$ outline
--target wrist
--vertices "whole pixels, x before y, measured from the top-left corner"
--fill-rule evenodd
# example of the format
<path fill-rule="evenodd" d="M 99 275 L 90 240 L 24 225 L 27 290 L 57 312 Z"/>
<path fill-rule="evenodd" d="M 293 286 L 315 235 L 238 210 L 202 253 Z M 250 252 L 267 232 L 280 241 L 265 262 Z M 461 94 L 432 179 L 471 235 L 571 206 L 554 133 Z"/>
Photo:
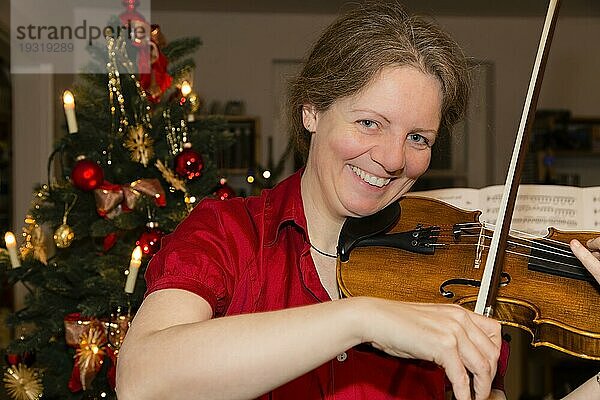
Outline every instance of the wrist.
<path fill-rule="evenodd" d="M 375 304 L 377 299 L 369 297 L 354 297 L 341 300 L 345 303 L 346 314 L 345 314 L 349 325 L 349 333 L 350 331 L 355 345 L 366 343 L 371 343 L 373 340 L 373 336 L 371 331 L 372 325 L 372 317 L 376 310 Z"/>
<path fill-rule="evenodd" d="M 353 297 L 351 302 L 350 311 L 352 315 L 353 323 L 355 329 L 354 333 L 358 342 L 357 344 L 368 343 L 374 343 L 377 332 L 375 332 L 376 318 L 380 311 L 381 305 L 377 305 L 382 300 L 374 297 L 360 296 L 358 297 Z"/>

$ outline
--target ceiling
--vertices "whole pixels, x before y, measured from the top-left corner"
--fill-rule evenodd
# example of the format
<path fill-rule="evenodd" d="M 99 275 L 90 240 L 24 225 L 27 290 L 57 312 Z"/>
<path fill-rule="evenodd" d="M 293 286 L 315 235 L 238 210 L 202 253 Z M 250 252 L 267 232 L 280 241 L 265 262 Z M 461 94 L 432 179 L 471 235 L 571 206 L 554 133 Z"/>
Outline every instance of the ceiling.
<path fill-rule="evenodd" d="M 344 0 L 151 0 L 152 10 L 161 11 L 236 12 L 280 13 L 336 14 L 347 3 L 354 3 L 358 1 Z M 544 16 L 549 0 L 406 0 L 401 1 L 413 12 L 417 13 L 444 16 Z M 600 17 L 600 0 L 562 0 L 561 5 L 560 16 L 589 16 Z"/>

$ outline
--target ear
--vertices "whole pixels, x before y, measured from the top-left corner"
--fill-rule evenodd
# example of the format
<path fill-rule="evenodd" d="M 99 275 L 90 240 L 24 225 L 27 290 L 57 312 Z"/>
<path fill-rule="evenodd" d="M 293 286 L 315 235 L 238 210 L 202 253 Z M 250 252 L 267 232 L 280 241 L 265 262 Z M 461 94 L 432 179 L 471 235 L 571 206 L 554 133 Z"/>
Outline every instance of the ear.
<path fill-rule="evenodd" d="M 302 107 L 302 112 L 303 124 L 305 128 L 311 133 L 315 133 L 317 125 L 317 113 L 314 106 L 310 104 L 304 104 Z"/>

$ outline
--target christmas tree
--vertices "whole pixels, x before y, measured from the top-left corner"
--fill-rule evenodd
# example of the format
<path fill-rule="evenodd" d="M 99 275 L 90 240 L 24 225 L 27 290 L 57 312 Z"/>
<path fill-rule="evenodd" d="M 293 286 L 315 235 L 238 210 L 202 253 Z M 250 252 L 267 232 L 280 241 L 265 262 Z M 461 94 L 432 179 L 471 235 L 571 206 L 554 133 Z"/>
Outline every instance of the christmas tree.
<path fill-rule="evenodd" d="M 15 329 L 15 339 L 7 350 L 7 366 L 4 371 L 4 387 L 12 399 L 32 399 L 40 397 L 51 399 L 114 398 L 114 374 L 119 348 L 133 314 L 141 302 L 145 289 L 143 273 L 149 259 L 157 250 L 162 236 L 174 229 L 199 200 L 206 196 L 229 197 L 234 193 L 222 180 L 211 157 L 228 142 L 223 135 L 224 121 L 215 117 L 193 118 L 200 101 L 185 79 L 191 75 L 194 65 L 188 55 L 200 45 L 199 39 L 179 39 L 166 44 L 158 26 L 153 25 L 150 45 L 150 73 L 135 74 L 135 62 L 147 48 L 144 44 L 136 47 L 120 36 L 106 35 L 106 46 L 97 55 L 107 67 L 107 74 L 80 75 L 74 87 L 64 97 L 68 133 L 57 142 L 48 163 L 50 180 L 36 188 L 30 213 L 25 220 L 22 246 L 18 250 L 13 236 L 6 234 L 7 250 L 0 257 L 10 283 L 22 285 L 28 290 L 24 308 L 14 313 L 7 322 Z M 134 15 L 133 21 L 144 23 L 140 16 Z"/>

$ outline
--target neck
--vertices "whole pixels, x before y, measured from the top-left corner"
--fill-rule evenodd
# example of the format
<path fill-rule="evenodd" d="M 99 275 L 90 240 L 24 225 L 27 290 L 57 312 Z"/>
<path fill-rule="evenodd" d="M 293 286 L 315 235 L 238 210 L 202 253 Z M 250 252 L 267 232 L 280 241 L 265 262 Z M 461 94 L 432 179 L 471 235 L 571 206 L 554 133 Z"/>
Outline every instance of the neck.
<path fill-rule="evenodd" d="M 336 249 L 338 237 L 346 217 L 336 214 L 333 210 L 331 206 L 323 196 L 323 189 L 320 182 L 317 178 L 314 170 L 308 163 L 301 180 L 301 191 L 304 210 L 307 222 L 308 235 L 311 244 L 315 247 L 324 252 L 332 254 L 336 254 Z"/>

